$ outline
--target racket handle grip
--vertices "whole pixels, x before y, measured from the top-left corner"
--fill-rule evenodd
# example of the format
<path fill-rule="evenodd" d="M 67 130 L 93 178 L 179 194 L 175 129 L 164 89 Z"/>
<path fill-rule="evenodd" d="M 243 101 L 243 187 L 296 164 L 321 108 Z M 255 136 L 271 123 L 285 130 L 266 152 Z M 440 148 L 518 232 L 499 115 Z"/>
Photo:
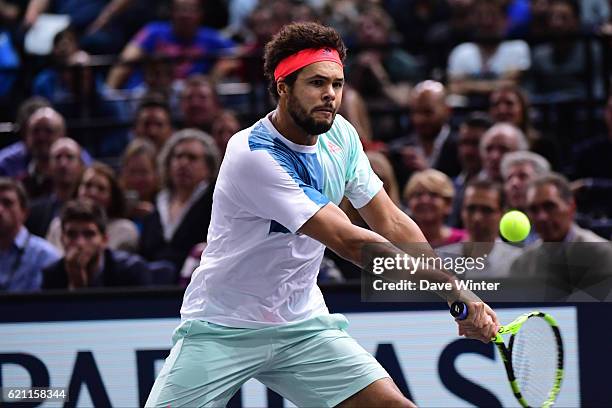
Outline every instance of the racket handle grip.
<path fill-rule="evenodd" d="M 464 320 L 467 318 L 468 314 L 468 308 L 466 304 L 462 302 L 455 302 L 451 304 L 450 310 L 450 314 L 457 320 Z"/>

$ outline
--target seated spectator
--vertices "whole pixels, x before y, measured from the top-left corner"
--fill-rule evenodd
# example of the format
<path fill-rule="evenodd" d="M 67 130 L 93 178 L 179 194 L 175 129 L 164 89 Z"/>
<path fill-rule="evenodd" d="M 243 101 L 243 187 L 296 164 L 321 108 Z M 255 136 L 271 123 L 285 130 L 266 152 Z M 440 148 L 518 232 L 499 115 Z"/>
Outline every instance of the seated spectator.
<path fill-rule="evenodd" d="M 157 152 L 154 146 L 149 142 L 143 139 L 134 139 L 127 147 L 121 159 L 120 176 L 120 183 L 128 199 L 127 212 L 128 217 L 138 224 L 142 224 L 142 219 L 153 212 L 155 208 L 154 204 L 156 195 L 159 189 L 159 176 L 157 172 L 156 162 Z"/>
<path fill-rule="evenodd" d="M 89 54 L 79 48 L 77 35 L 73 28 L 69 27 L 56 34 L 53 41 L 52 58 L 52 66 L 41 71 L 35 78 L 33 84 L 33 93 L 45 97 L 55 106 L 62 105 L 67 106 L 58 108 L 65 117 L 77 117 L 78 110 L 70 105 L 79 97 L 92 97 L 94 92 L 100 97 L 104 92 L 104 83 L 101 77 L 97 76 L 88 66 L 91 62 L 91 58 Z M 79 74 L 75 75 L 77 69 L 81 70 Z"/>
<path fill-rule="evenodd" d="M 591 231 L 580 228 L 574 221 L 576 210 L 576 204 L 568 181 L 561 175 L 554 173 L 549 173 L 534 179 L 530 184 L 527 190 L 527 206 L 529 218 L 543 242 L 606 242 L 607 240 L 598 236 Z"/>
<path fill-rule="evenodd" d="M 539 45 L 533 49 L 532 81 L 534 94 L 545 100 L 560 100 L 585 99 L 589 94 L 598 97 L 603 96 L 603 85 L 601 69 L 602 63 L 602 57 L 600 47 L 593 43 L 571 37 L 581 33 L 580 20 L 580 6 L 576 0 L 551 0 L 549 10 L 549 34 L 557 37 L 552 42 Z M 587 87 L 589 83 L 593 86 L 589 91 Z M 592 48 L 587 51 L 586 46 Z M 586 58 L 591 58 L 590 62 Z"/>
<path fill-rule="evenodd" d="M 468 234 L 467 238 L 462 242 L 441 247 L 437 253 L 442 256 L 453 255 L 472 258 L 483 257 L 485 266 L 483 270 L 475 270 L 467 271 L 462 277 L 475 279 L 490 278 L 504 278 L 509 277 L 511 263 L 521 254 L 521 250 L 502 241 L 498 236 L 499 225 L 504 209 L 504 197 L 501 185 L 485 180 L 474 180 L 467 185 L 465 192 L 461 213 L 464 225 Z"/>
<path fill-rule="evenodd" d="M 76 197 L 78 200 L 89 199 L 100 205 L 108 216 L 108 223 L 106 227 L 107 244 L 110 249 L 136 252 L 138 247 L 139 233 L 134 223 L 128 219 L 124 218 L 126 209 L 125 195 L 111 167 L 101 163 L 94 163 L 86 169 L 79 184 Z M 63 251 L 61 235 L 61 220 L 57 218 L 52 221 L 46 238 L 59 249 Z"/>
<path fill-rule="evenodd" d="M 171 137 L 173 131 L 172 122 L 172 117 L 169 105 L 163 99 L 155 97 L 149 97 L 142 100 L 136 112 L 134 121 L 133 132 L 135 137 L 147 140 L 153 144 L 158 152 L 162 149 L 167 140 Z"/>
<path fill-rule="evenodd" d="M 17 109 L 16 115 L 12 116 L 8 119 L 9 121 L 14 119 L 13 128 L 13 137 L 11 138 L 7 137 L 4 141 L 3 146 L 13 143 L 19 138 L 23 139 L 24 137 L 26 127 L 30 117 L 35 111 L 43 107 L 51 107 L 50 102 L 45 98 L 38 96 L 31 96 L 20 103 Z"/>
<path fill-rule="evenodd" d="M 410 84 L 422 80 L 425 76 L 422 64 L 414 57 L 397 46 L 392 48 L 394 31 L 393 22 L 385 10 L 377 6 L 368 6 L 359 16 L 355 30 L 357 41 L 357 45 L 363 49 L 350 58 L 346 66 L 346 74 L 349 81 L 366 99 L 381 98 L 400 106 L 407 106 Z"/>
<path fill-rule="evenodd" d="M 188 128 L 197 128 L 207 133 L 211 132 L 214 121 L 221 111 L 222 107 L 218 97 L 216 89 L 213 82 L 208 77 L 197 74 L 188 78 L 185 82 L 184 86 L 180 99 L 180 108 L 183 121 L 183 127 Z"/>
<path fill-rule="evenodd" d="M 472 14 L 474 0 L 453 0 L 447 1 L 449 9 L 449 18 L 438 22 L 430 27 L 427 31 L 426 42 L 428 46 L 426 50 L 427 61 L 431 69 L 435 69 L 441 72 L 445 70 L 447 65 L 447 58 L 455 44 L 465 41 L 472 35 L 474 28 Z"/>
<path fill-rule="evenodd" d="M 531 64 L 528 44 L 521 40 L 504 41 L 508 23 L 505 13 L 505 6 L 501 0 L 476 0 L 474 6 L 475 31 L 480 43 L 469 42 L 463 43 L 454 48 L 449 56 L 448 65 L 449 88 L 451 93 L 470 95 L 468 94 L 486 95 L 503 85 L 513 85 L 517 84 L 523 72 L 527 71 Z"/>
<path fill-rule="evenodd" d="M 65 256 L 58 261 L 44 269 L 42 289 L 68 289 L 72 290 L 91 287 L 107 287 L 140 286 L 148 285 L 151 280 L 147 264 L 139 256 L 120 251 L 113 250 L 108 247 L 107 226 L 107 219 L 103 209 L 92 201 L 86 199 L 68 202 L 60 214 L 61 232 L 61 242 L 65 250 Z"/>
<path fill-rule="evenodd" d="M 552 138 L 546 137 L 532 126 L 530 116 L 530 105 L 527 96 L 520 88 L 513 86 L 503 86 L 491 93 L 489 100 L 489 113 L 495 122 L 507 122 L 521 129 L 527 138 L 529 145 L 529 150 L 544 156 L 554 167 L 558 167 L 560 160 L 560 149 L 558 145 Z"/>
<path fill-rule="evenodd" d="M 23 225 L 28 209 L 26 192 L 20 183 L 10 178 L 0 177 L 0 292 L 36 291 L 40 288 L 42 280 L 42 269 L 55 261 L 60 257 L 55 248 L 42 238 L 32 235 Z"/>
<path fill-rule="evenodd" d="M 491 119 L 485 114 L 480 112 L 474 112 L 467 117 L 464 122 L 460 125 L 458 137 L 458 158 L 461 165 L 461 173 L 452 179 L 455 192 L 455 197 L 453 203 L 453 209 L 449 218 L 449 225 L 457 227 L 462 227 L 461 212 L 465 187 L 471 180 L 476 178 L 482 169 L 479 147 L 480 141 L 485 132 L 491 127 L 492 123 Z"/>
<path fill-rule="evenodd" d="M 211 135 L 215 141 L 222 156 L 224 155 L 227 144 L 233 135 L 242 129 L 239 121 L 235 113 L 229 110 L 223 110 L 213 122 Z"/>
<path fill-rule="evenodd" d="M 83 1 L 63 0 L 48 1 L 44 0 L 30 0 L 23 19 L 23 27 L 27 30 L 32 27 L 42 13 L 48 13 L 66 15 L 70 18 L 71 23 L 79 34 L 84 36 L 82 42 L 88 51 L 98 54 L 106 54 L 117 53 L 125 42 L 127 38 L 128 31 L 131 27 L 130 23 L 143 23 L 139 17 L 144 13 L 131 13 L 128 18 L 120 18 L 135 4 L 133 0 L 118 1 L 96 0 Z"/>
<path fill-rule="evenodd" d="M 38 76 L 34 86 L 34 93 L 46 97 L 65 118 L 85 120 L 98 119 L 108 121 L 119 121 L 124 117 L 123 107 L 115 101 L 107 99 L 105 84 L 99 75 L 95 75 L 91 66 L 91 58 L 89 54 L 79 50 L 68 56 L 61 67 L 53 68 L 44 71 Z M 94 127 L 89 132 L 94 143 L 86 146 L 95 151 L 96 156 L 114 156 L 121 152 L 127 142 L 127 132 L 122 129 L 104 129 L 103 133 L 98 133 Z M 95 135 L 101 135 L 97 139 Z"/>
<path fill-rule="evenodd" d="M 174 80 L 174 62 L 165 57 L 152 55 L 143 58 L 142 63 L 143 82 L 128 89 L 114 89 L 106 87 L 105 94 L 109 100 L 115 100 L 121 103 L 122 114 L 131 120 L 135 117 L 141 104 L 146 101 L 152 100 L 156 100 L 168 105 L 173 117 L 178 115 L 179 111 L 179 101 L 183 86 L 182 80 Z"/>
<path fill-rule="evenodd" d="M 527 150 L 528 146 L 526 138 L 522 131 L 518 128 L 508 123 L 498 123 L 485 132 L 481 139 L 479 147 L 482 165 L 482 169 L 478 177 L 481 179 L 487 179 L 491 181 L 503 182 L 500 169 L 501 161 L 505 154 L 515 151 L 523 150 Z"/>
<path fill-rule="evenodd" d="M 225 74 L 226 64 L 221 60 L 215 63 L 208 59 L 224 55 L 230 55 L 233 51 L 235 44 L 231 41 L 222 37 L 218 31 L 211 28 L 199 27 L 203 16 L 202 4 L 197 0 L 173 0 L 171 22 L 152 22 L 143 27 L 121 53 L 121 63 L 112 68 L 107 79 L 108 87 L 113 88 L 119 88 L 123 87 L 133 71 L 131 63 L 138 61 L 147 56 L 155 55 L 181 59 L 174 64 L 174 79 L 186 79 L 190 74 L 199 73 L 209 74 L 215 78 L 222 78 Z M 137 84 L 141 81 L 134 81 L 133 85 Z"/>
<path fill-rule="evenodd" d="M 515 209 L 525 212 L 527 209 L 527 186 L 535 179 L 551 171 L 550 165 L 546 159 L 535 153 L 528 151 L 517 151 L 506 154 L 501 161 L 500 169 L 504 184 L 504 191 L 506 195 L 508 209 Z"/>
<path fill-rule="evenodd" d="M 156 210 L 144 219 L 139 251 L 149 261 L 168 260 L 174 264 L 177 274 L 190 251 L 195 245 L 206 240 L 211 213 L 214 184 L 220 161 L 220 157 L 214 140 L 208 135 L 196 129 L 185 129 L 174 134 L 162 151 L 159 159 L 162 188 L 156 199 Z"/>
<path fill-rule="evenodd" d="M 421 171 L 430 168 L 438 169 L 452 178 L 460 173 L 460 165 L 458 161 L 456 137 L 450 125 L 451 108 L 447 104 L 445 87 L 439 82 L 428 80 L 417 84 L 412 93 L 410 108 L 410 117 L 414 131 L 407 136 L 395 140 L 389 144 L 389 148 L 399 184 L 403 185 L 413 172 Z"/>
<path fill-rule="evenodd" d="M 41 70 L 34 78 L 32 85 L 32 90 L 33 94 L 41 96 L 49 100 L 54 104 L 61 100 L 66 92 L 65 88 L 73 84 L 63 81 L 62 74 L 62 70 L 69 62 L 70 57 L 77 54 L 80 50 L 77 35 L 73 28 L 69 27 L 58 32 L 53 39 L 53 46 L 51 52 L 51 67 Z M 60 83 L 62 86 L 60 90 Z"/>
<path fill-rule="evenodd" d="M 49 172 L 49 149 L 54 142 L 65 135 L 66 130 L 64 118 L 51 107 L 44 106 L 31 113 L 20 130 L 23 141 L 17 142 L 6 147 L 0 151 L 0 176 L 12 177 L 23 182 L 29 197 L 33 199 L 50 194 L 52 189 L 52 185 Z M 82 159 L 85 164 L 91 163 L 91 158 L 86 151 L 82 150 Z"/>
<path fill-rule="evenodd" d="M 23 180 L 30 174 L 32 174 L 31 169 L 35 168 L 38 174 L 48 175 L 49 153 L 50 146 L 58 139 L 65 136 L 66 128 L 64 118 L 56 111 L 52 108 L 48 107 L 41 107 L 30 115 L 22 132 L 23 141 L 10 145 L 0 151 L 0 175 L 3 176 L 13 177 L 19 180 Z"/>
<path fill-rule="evenodd" d="M 42 107 L 30 115 L 24 128 L 20 130 L 24 141 L 17 142 L 0 150 L 0 176 L 7 176 L 15 178 L 23 182 L 29 197 L 33 199 L 50 194 L 52 189 L 52 184 L 49 171 L 49 151 L 52 144 L 60 138 L 65 136 L 65 120 L 57 111 L 49 107 Z M 82 153 L 84 162 L 88 163 L 92 160 L 84 150 Z"/>
<path fill-rule="evenodd" d="M 438 247 L 466 240 L 467 235 L 465 231 L 447 226 L 444 223 L 451 210 L 454 193 L 452 182 L 448 176 L 434 168 L 415 173 L 410 179 L 404 189 L 403 198 L 408 207 L 411 216 L 420 228 L 432 247 Z"/>
<path fill-rule="evenodd" d="M 462 171 L 456 178 L 463 180 L 459 184 L 463 186 L 473 178 L 481 171 L 482 165 L 479 149 L 480 143 L 485 133 L 490 129 L 493 124 L 489 116 L 481 112 L 474 112 L 468 116 L 460 126 L 459 130 L 458 145 L 458 156 Z"/>
<path fill-rule="evenodd" d="M 527 151 L 517 151 L 506 154 L 503 158 L 500 166 L 506 200 L 507 209 L 514 209 L 527 212 L 527 188 L 530 183 L 537 178 L 551 171 L 550 165 L 547 160 L 538 154 Z M 538 236 L 534 228 L 531 228 L 528 236 L 518 245 L 523 246 L 527 246 L 532 244 L 538 240 Z"/>
<path fill-rule="evenodd" d="M 53 189 L 51 195 L 40 198 L 32 203 L 26 225 L 33 234 L 43 237 L 47 234 L 50 225 L 53 219 L 58 216 L 60 210 L 64 203 L 71 199 L 75 193 L 85 167 L 81 155 L 81 148 L 77 142 L 69 138 L 64 137 L 59 139 L 51 146 L 50 153 L 50 162 L 49 167 Z"/>
<path fill-rule="evenodd" d="M 612 248 L 607 240 L 588 230 L 579 227 L 575 222 L 576 206 L 569 183 L 562 175 L 551 173 L 532 180 L 527 191 L 528 215 L 541 240 L 526 250 L 524 254 L 515 260 L 511 268 L 511 274 L 516 277 L 528 278 L 532 286 L 542 280 L 541 290 L 543 293 L 542 300 L 558 299 L 603 300 L 610 295 L 611 284 Z"/>

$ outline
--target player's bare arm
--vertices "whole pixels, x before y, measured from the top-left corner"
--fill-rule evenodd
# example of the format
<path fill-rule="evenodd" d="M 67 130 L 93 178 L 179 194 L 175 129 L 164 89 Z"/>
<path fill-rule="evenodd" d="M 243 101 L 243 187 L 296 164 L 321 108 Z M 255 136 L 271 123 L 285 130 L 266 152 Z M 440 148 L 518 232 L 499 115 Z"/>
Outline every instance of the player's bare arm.
<path fill-rule="evenodd" d="M 408 250 L 407 244 L 418 242 L 426 243 L 427 242 L 422 232 L 413 220 L 394 204 L 383 188 L 368 204 L 358 210 L 363 219 L 376 232 L 404 251 Z M 454 295 L 462 299 L 470 308 L 470 312 L 475 318 L 471 321 L 458 321 L 459 335 L 464 335 L 471 338 L 475 338 L 487 342 L 494 336 L 500 326 L 496 315 L 491 308 L 479 299 L 476 295 L 469 291 L 462 291 L 462 293 Z"/>
<path fill-rule="evenodd" d="M 320 241 L 339 255 L 363 268 L 364 245 L 390 242 L 394 245 L 381 245 L 381 248 L 388 250 L 390 256 L 404 252 L 401 247 L 411 242 L 417 242 L 426 243 L 426 239 L 416 224 L 393 203 L 383 189 L 366 206 L 359 210 L 364 219 L 373 230 L 372 231 L 353 225 L 348 218 L 340 208 L 331 203 L 325 206 L 303 225 L 300 232 Z M 487 342 L 493 337 L 499 327 L 499 323 L 494 312 L 475 295 L 469 291 L 455 289 L 451 291 L 436 291 L 449 305 L 455 301 L 460 300 L 466 303 L 470 309 L 469 319 L 458 322 L 459 334 Z M 418 276 L 435 282 L 451 282 L 455 280 L 454 276 L 443 271 L 424 269 L 418 272 Z M 456 284 L 451 286 L 456 289 Z M 429 249 L 433 255 L 433 250 Z"/>

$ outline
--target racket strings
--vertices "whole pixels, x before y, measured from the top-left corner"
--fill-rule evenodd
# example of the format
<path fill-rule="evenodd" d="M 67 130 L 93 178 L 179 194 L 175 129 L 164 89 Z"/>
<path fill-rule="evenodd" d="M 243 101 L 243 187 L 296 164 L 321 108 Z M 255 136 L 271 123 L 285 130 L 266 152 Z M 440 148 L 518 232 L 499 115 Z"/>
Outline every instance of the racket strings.
<path fill-rule="evenodd" d="M 547 322 L 540 318 L 532 317 L 525 322 L 515 337 L 512 352 L 512 358 L 513 370 L 522 395 L 530 406 L 541 406 L 548 398 L 555 380 L 557 365 L 557 346 L 553 331 Z"/>

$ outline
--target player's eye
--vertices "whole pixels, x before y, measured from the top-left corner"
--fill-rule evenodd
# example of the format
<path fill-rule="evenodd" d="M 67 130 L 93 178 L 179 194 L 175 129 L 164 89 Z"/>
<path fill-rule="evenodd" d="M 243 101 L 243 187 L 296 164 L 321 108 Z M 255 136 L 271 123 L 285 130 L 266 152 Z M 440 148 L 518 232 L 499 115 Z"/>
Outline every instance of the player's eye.
<path fill-rule="evenodd" d="M 322 86 L 323 85 L 323 81 L 321 80 L 314 80 L 310 82 L 312 83 L 311 84 L 318 87 L 318 86 Z"/>

